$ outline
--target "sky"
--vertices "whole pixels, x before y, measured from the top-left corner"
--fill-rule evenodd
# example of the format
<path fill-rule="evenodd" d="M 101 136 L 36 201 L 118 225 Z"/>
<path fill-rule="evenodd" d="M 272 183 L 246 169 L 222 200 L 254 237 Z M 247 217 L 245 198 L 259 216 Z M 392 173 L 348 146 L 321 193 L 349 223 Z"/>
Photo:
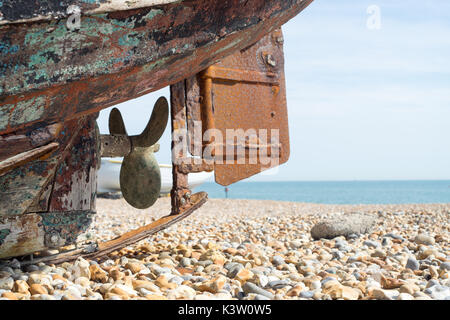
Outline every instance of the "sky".
<path fill-rule="evenodd" d="M 285 65 L 291 153 L 289 161 L 277 168 L 248 179 L 248 181 L 279 181 L 288 180 L 311 181 L 358 180 L 405 180 L 450 179 L 450 0 L 378 0 L 343 0 L 337 1 L 315 0 L 310 6 L 284 26 Z M 152 107 L 157 98 L 162 95 L 169 97 L 169 89 L 165 88 L 151 94 L 117 105 L 121 111 L 129 134 L 138 134 L 143 130 L 150 116 Z M 155 155 L 160 163 L 170 163 L 170 124 L 160 141 L 161 150 Z M 110 108 L 102 111 L 98 120 L 101 133 L 108 133 L 107 122 Z"/>

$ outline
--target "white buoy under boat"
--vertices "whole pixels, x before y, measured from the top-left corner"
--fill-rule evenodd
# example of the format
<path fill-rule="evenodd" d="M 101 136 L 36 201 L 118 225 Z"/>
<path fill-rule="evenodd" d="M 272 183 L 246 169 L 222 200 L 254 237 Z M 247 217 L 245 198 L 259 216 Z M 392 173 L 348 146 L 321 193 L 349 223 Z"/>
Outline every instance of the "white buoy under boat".
<path fill-rule="evenodd" d="M 120 159 L 110 159 L 101 159 L 101 167 L 98 173 L 98 181 L 97 194 L 120 192 L 120 171 L 122 160 Z M 169 194 L 172 187 L 172 165 L 160 164 L 161 176 L 161 195 Z M 188 176 L 188 185 L 191 190 L 200 185 L 213 176 L 213 172 L 201 172 L 197 173 L 190 173 Z"/>

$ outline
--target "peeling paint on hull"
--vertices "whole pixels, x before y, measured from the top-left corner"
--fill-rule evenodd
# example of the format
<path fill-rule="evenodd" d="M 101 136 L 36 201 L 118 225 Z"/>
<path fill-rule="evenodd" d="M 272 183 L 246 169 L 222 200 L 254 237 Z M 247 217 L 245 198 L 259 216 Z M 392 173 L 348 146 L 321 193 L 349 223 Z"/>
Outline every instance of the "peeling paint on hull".
<path fill-rule="evenodd" d="M 64 123 L 56 139 L 59 144 L 59 150 L 47 158 L 32 161 L 23 166 L 12 170 L 0 177 L 0 258 L 22 255 L 49 248 L 63 246 L 74 243 L 78 236 L 90 226 L 92 216 L 95 212 L 95 203 L 97 184 L 97 173 L 99 158 L 98 128 L 96 124 L 96 114 Z"/>
<path fill-rule="evenodd" d="M 115 0 L 83 0 L 65 1 L 48 0 L 34 3 L 36 12 L 20 17 L 10 17 L 16 23 L 0 24 L 0 141 L 4 147 L 11 138 L 21 142 L 20 148 L 34 149 L 37 144 L 44 144 L 55 140 L 58 148 L 54 154 L 28 162 L 21 167 L 7 168 L 6 174 L 0 176 L 0 200 L 5 204 L 0 210 L 0 258 L 20 255 L 73 243 L 79 234 L 88 227 L 95 212 L 96 180 L 100 150 L 98 140 L 99 135 L 95 120 L 100 110 L 190 78 L 233 53 L 248 47 L 289 20 L 310 4 L 314 0 L 188 0 L 162 5 L 165 0 L 135 0 L 139 2 L 163 1 L 159 5 L 123 11 L 94 11 L 102 7 L 95 7 L 92 14 L 82 16 L 79 31 L 69 31 L 66 26 L 67 19 L 19 23 L 20 19 L 35 19 L 46 13 L 42 4 L 65 5 L 69 2 L 84 3 L 119 3 Z M 38 131 L 53 126 L 60 128 L 52 131 L 54 136 Z M 3 4 L 12 5 L 12 1 L 0 1 L 0 15 L 5 13 Z M 12 155 L 12 148 L 0 154 L 5 160 Z"/>

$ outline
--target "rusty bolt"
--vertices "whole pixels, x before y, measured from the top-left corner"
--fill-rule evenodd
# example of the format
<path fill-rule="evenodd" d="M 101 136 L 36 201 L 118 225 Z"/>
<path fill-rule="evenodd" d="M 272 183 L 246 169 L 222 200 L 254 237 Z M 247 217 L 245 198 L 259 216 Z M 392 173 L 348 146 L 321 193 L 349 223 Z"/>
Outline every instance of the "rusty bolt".
<path fill-rule="evenodd" d="M 183 206 L 187 203 L 186 202 L 185 198 L 181 198 L 180 201 L 181 206 Z"/>
<path fill-rule="evenodd" d="M 190 192 L 186 192 L 184 195 L 184 198 L 188 200 L 190 199 L 191 195 L 191 193 Z"/>
<path fill-rule="evenodd" d="M 274 58 L 271 54 L 267 54 L 266 57 L 266 63 L 271 66 L 274 67 L 277 65 L 277 64 Z"/>

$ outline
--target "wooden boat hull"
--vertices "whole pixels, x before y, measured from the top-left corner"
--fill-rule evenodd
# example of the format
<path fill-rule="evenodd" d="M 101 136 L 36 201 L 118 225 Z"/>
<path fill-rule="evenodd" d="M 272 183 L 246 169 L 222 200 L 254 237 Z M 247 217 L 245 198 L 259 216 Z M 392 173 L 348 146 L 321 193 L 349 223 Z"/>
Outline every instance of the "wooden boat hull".
<path fill-rule="evenodd" d="M 244 2 L 237 0 L 190 0 L 147 8 L 82 16 L 79 31 L 70 31 L 66 25 L 67 19 L 29 23 L 7 24 L 0 27 L 0 37 L 2 52 L 0 56 L 0 136 L 28 127 L 40 127 L 85 115 L 156 90 L 190 77 L 235 51 L 242 49 L 254 43 L 266 34 L 279 27 L 308 6 L 313 0 L 249 0 Z"/>
<path fill-rule="evenodd" d="M 313 0 L 186 0 L 149 7 L 139 7 L 123 11 L 93 11 L 81 17 L 79 30 L 71 31 L 67 27 L 68 16 L 58 20 L 32 15 L 10 17 L 10 22 L 0 21 L 0 258 L 22 255 L 50 248 L 60 248 L 74 243 L 78 236 L 86 230 L 95 214 L 95 201 L 97 189 L 97 172 L 103 147 L 95 121 L 99 110 L 171 85 L 171 116 L 173 138 L 175 129 L 187 128 L 186 100 L 189 96 L 189 113 L 204 107 L 189 88 L 187 78 L 193 79 L 202 71 L 227 56 L 244 52 L 260 39 L 282 25 L 310 4 Z M 188 165 L 184 166 L 173 160 L 172 216 L 185 217 L 206 201 L 206 195 L 191 196 L 187 178 L 189 172 L 213 171 L 211 164 Z M 263 89 L 271 94 L 282 98 L 257 109 L 268 114 L 275 124 L 284 124 L 284 113 L 270 112 L 271 103 L 285 109 L 283 64 L 279 63 L 276 75 L 262 67 L 253 73 L 263 77 L 280 75 Z M 272 41 L 279 50 L 282 45 L 282 37 L 259 44 L 265 48 Z M 145 232 L 150 234 L 169 224 L 163 221 Z M 183 154 L 176 154 L 175 159 L 184 159 Z M 259 83 L 253 79 L 252 89 Z M 4 13 L 4 7 L 0 6 L 0 13 Z M 56 0 L 45 1 L 55 4 Z M 247 82 L 247 78 L 237 80 Z"/>

